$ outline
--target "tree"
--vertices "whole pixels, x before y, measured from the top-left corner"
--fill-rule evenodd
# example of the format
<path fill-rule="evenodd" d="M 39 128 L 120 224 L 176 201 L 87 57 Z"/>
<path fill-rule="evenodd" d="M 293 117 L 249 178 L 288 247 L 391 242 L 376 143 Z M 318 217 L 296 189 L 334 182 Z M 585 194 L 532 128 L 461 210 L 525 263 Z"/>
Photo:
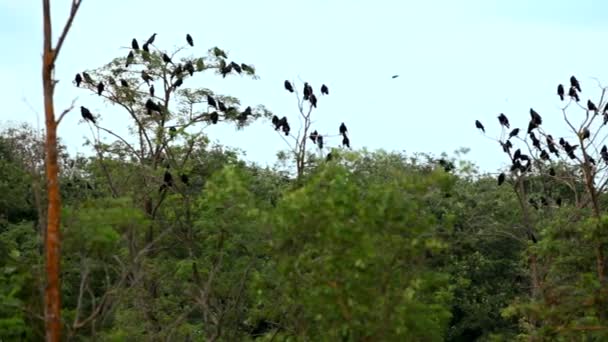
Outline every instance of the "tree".
<path fill-rule="evenodd" d="M 48 201 L 46 237 L 45 247 L 47 278 L 48 283 L 45 290 L 45 302 L 46 340 L 56 342 L 60 341 L 61 321 L 60 309 L 61 310 L 59 269 L 60 265 L 60 222 L 61 202 L 58 179 L 57 128 L 61 120 L 71 109 L 64 110 L 56 121 L 54 109 L 54 90 L 56 82 L 53 76 L 56 61 L 74 19 L 83 0 L 72 0 L 70 14 L 57 43 L 53 47 L 52 34 L 50 0 L 43 0 L 44 41 L 43 50 L 42 77 L 43 82 L 46 135 L 46 163 L 47 195 Z"/>

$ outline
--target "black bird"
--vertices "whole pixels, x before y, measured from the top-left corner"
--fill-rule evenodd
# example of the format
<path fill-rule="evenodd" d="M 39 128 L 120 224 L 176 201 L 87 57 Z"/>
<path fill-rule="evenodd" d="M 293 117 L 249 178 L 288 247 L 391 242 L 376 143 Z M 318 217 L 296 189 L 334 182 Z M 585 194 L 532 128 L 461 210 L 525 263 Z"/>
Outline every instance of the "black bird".
<path fill-rule="evenodd" d="M 178 64 L 174 70 L 172 72 L 171 77 L 179 76 L 183 73 L 183 69 L 181 63 L 178 63 Z"/>
<path fill-rule="evenodd" d="M 509 138 L 511 138 L 518 135 L 518 134 L 520 130 L 519 128 L 516 128 L 512 130 L 509 134 Z"/>
<path fill-rule="evenodd" d="M 151 115 L 153 111 L 160 112 L 158 113 L 162 112 L 162 107 L 150 99 L 148 99 L 145 104 L 146 109 L 148 114 Z"/>
<path fill-rule="evenodd" d="M 154 33 L 146 42 L 146 45 L 152 44 L 154 41 L 157 34 L 158 33 Z"/>
<path fill-rule="evenodd" d="M 275 115 L 274 114 L 271 121 L 274 126 L 275 126 L 275 130 L 278 130 L 280 127 L 281 126 L 279 118 Z"/>
<path fill-rule="evenodd" d="M 553 167 L 552 166 L 549 170 L 549 175 L 552 176 L 556 176 L 556 173 Z"/>
<path fill-rule="evenodd" d="M 318 134 L 317 130 L 316 130 L 311 133 L 310 133 L 309 137 L 312 141 L 312 142 L 316 144 L 317 139 L 318 135 Z"/>
<path fill-rule="evenodd" d="M 571 76 L 570 81 L 572 89 L 573 88 L 575 88 L 579 91 L 577 92 L 582 92 L 579 81 L 574 77 L 576 76 Z"/>
<path fill-rule="evenodd" d="M 394 79 L 398 77 L 400 76 L 398 75 L 394 75 L 393 74 L 392 79 Z"/>
<path fill-rule="evenodd" d="M 188 61 L 185 66 L 185 68 L 192 77 L 195 71 L 194 66 L 192 62 L 193 61 Z"/>
<path fill-rule="evenodd" d="M 139 45 L 136 39 L 134 38 L 133 38 L 131 43 L 132 49 L 137 50 L 139 50 Z"/>
<path fill-rule="evenodd" d="M 84 119 L 92 122 L 95 124 L 96 122 L 90 110 L 83 106 L 81 106 L 81 114 Z"/>
<path fill-rule="evenodd" d="M 587 105 L 588 110 L 591 111 L 595 111 L 597 114 L 598 110 L 598 109 L 594 103 L 590 100 L 588 100 Z"/>
<path fill-rule="evenodd" d="M 165 53 L 163 53 L 162 58 L 163 62 L 168 63 L 172 63 L 172 61 L 170 57 Z"/>
<path fill-rule="evenodd" d="M 329 93 L 328 87 L 324 84 L 323 84 L 321 88 L 321 94 L 324 95 L 328 95 Z"/>
<path fill-rule="evenodd" d="M 570 87 L 568 95 L 572 98 L 574 98 L 578 103 L 580 100 L 579 95 L 577 93 L 574 87 Z"/>
<path fill-rule="evenodd" d="M 533 144 L 533 146 L 540 150 L 541 149 L 540 140 L 535 136 L 533 132 L 530 132 L 529 134 Z"/>
<path fill-rule="evenodd" d="M 537 125 L 541 125 L 542 123 L 542 119 L 540 115 L 534 110 L 531 107 L 530 109 L 530 114 L 533 122 Z"/>
<path fill-rule="evenodd" d="M 305 82 L 303 91 L 304 99 L 305 100 L 309 100 L 309 97 L 313 94 L 312 89 L 312 87 L 306 82 Z"/>
<path fill-rule="evenodd" d="M 211 113 L 210 112 L 209 118 L 210 116 L 210 119 L 213 124 L 217 124 L 217 123 L 219 119 L 219 114 L 215 111 Z"/>
<path fill-rule="evenodd" d="M 175 89 L 183 84 L 183 80 L 181 77 L 179 78 L 174 82 L 173 87 Z"/>
<path fill-rule="evenodd" d="M 130 51 L 127 57 L 125 67 L 128 68 L 130 64 L 132 64 L 134 60 L 134 55 L 133 51 Z"/>
<path fill-rule="evenodd" d="M 207 95 L 207 99 L 208 105 L 213 107 L 217 109 L 218 109 L 216 102 L 211 96 Z"/>
<path fill-rule="evenodd" d="M 499 123 L 503 126 L 505 126 L 508 130 L 510 127 L 510 125 L 507 117 L 502 113 L 498 116 Z"/>
<path fill-rule="evenodd" d="M 342 122 L 339 128 L 339 130 L 340 134 L 344 135 L 347 131 L 347 129 L 346 125 Z"/>
<path fill-rule="evenodd" d="M 129 87 L 129 86 L 128 82 L 124 79 L 120 79 L 121 85 L 124 87 Z"/>
<path fill-rule="evenodd" d="M 329 152 L 326 157 L 326 161 L 331 161 L 333 158 L 332 154 L 330 153 L 332 152 Z"/>
<path fill-rule="evenodd" d="M 75 77 L 75 81 L 78 88 L 79 87 L 82 81 L 82 77 L 78 72 Z"/>
<path fill-rule="evenodd" d="M 288 136 L 290 132 L 290 127 L 287 121 L 285 119 L 285 121 L 282 126 L 282 131 L 284 132 L 285 136 Z"/>
<path fill-rule="evenodd" d="M 547 161 L 550 160 L 550 156 L 549 155 L 546 151 L 546 150 L 543 149 L 540 154 L 540 158 L 543 160 Z"/>
<path fill-rule="evenodd" d="M 227 111 L 227 107 L 225 105 L 222 101 L 218 100 L 217 102 L 218 108 L 220 111 L 225 112 Z"/>
<path fill-rule="evenodd" d="M 506 176 L 504 173 L 501 173 L 498 177 L 498 186 L 502 185 L 504 183 Z"/>
<path fill-rule="evenodd" d="M 150 96 L 153 97 L 154 97 L 155 92 L 154 85 L 151 85 L 149 89 Z"/>
<path fill-rule="evenodd" d="M 193 41 L 193 40 L 190 34 L 187 34 L 186 37 L 187 43 L 191 46 L 193 47 L 194 46 Z"/>
<path fill-rule="evenodd" d="M 529 123 L 527 132 L 530 133 L 539 126 L 533 121 L 535 120 L 531 119 Z"/>
<path fill-rule="evenodd" d="M 98 95 L 101 95 L 104 90 L 104 85 L 102 81 L 100 81 L 97 86 Z"/>
<path fill-rule="evenodd" d="M 233 69 L 238 73 L 240 74 L 242 73 L 242 69 L 241 66 L 233 61 L 230 64 Z"/>
<path fill-rule="evenodd" d="M 82 75 L 83 76 L 85 81 L 90 84 L 94 84 L 94 82 L 90 75 L 86 72 L 83 72 Z"/>
<path fill-rule="evenodd" d="M 557 93 L 560 98 L 561 101 L 565 100 L 564 99 L 564 95 L 565 93 L 564 88 L 562 84 L 559 84 L 557 88 Z"/>
<path fill-rule="evenodd" d="M 145 81 L 147 85 L 150 85 L 149 81 L 153 81 L 153 78 L 148 74 L 147 74 L 145 70 L 142 70 L 141 73 L 141 78 Z"/>
<path fill-rule="evenodd" d="M 557 198 L 556 201 L 556 203 L 560 208 L 562 204 L 562 200 L 561 198 Z"/>
<path fill-rule="evenodd" d="M 286 126 L 288 127 L 287 129 L 289 132 L 289 127 L 288 123 L 287 119 L 285 116 L 278 120 L 276 125 L 277 129 L 279 128 L 283 128 L 284 133 L 286 129 L 285 127 Z M 287 134 L 288 136 L 288 133 Z"/>
<path fill-rule="evenodd" d="M 317 108 L 317 99 L 315 95 L 313 94 L 311 94 L 309 98 L 310 102 L 313 107 Z"/>
<path fill-rule="evenodd" d="M 342 145 L 348 147 L 346 148 L 350 148 L 350 141 L 348 137 L 346 136 L 348 135 L 343 135 Z"/>
<path fill-rule="evenodd" d="M 323 138 L 320 134 L 317 138 L 317 144 L 319 148 L 319 149 L 323 149 Z"/>
<path fill-rule="evenodd" d="M 514 152 L 513 159 L 519 159 L 521 155 L 521 151 L 522 150 L 518 149 Z"/>
<path fill-rule="evenodd" d="M 180 180 L 183 181 L 181 182 L 187 185 L 189 184 L 189 177 L 185 174 L 181 174 L 180 176 Z"/>
<path fill-rule="evenodd" d="M 148 43 L 145 43 L 142 48 L 143 50 L 144 51 L 148 53 L 151 51 L 149 51 L 149 47 Z"/>
<path fill-rule="evenodd" d="M 284 84 L 285 89 L 292 93 L 294 92 L 293 86 L 291 84 L 287 79 L 286 81 L 285 79 Z"/>
<path fill-rule="evenodd" d="M 481 122 L 478 120 L 475 121 L 476 128 L 480 129 L 483 133 L 485 133 L 485 129 Z"/>
<path fill-rule="evenodd" d="M 603 114 L 606 114 L 608 111 L 608 104 L 607 102 L 603 110 Z"/>

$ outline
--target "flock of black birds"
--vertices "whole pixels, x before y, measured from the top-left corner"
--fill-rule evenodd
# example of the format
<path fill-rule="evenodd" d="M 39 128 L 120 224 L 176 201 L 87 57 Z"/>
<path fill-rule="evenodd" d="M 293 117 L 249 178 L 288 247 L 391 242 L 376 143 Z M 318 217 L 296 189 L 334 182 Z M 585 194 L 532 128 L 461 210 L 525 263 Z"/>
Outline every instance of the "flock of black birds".
<path fill-rule="evenodd" d="M 171 74 L 171 88 L 175 89 L 179 87 L 183 84 L 183 77 L 186 72 L 192 77 L 196 71 L 193 61 L 187 61 L 183 66 L 180 62 L 176 65 L 166 53 L 162 53 L 162 59 L 165 64 L 165 68 L 170 63 L 173 67 Z M 154 43 L 157 33 L 155 33 L 148 38 L 141 48 L 136 38 L 132 38 L 131 47 L 126 59 L 125 68 L 127 68 L 135 62 L 135 53 L 141 53 L 143 60 L 150 61 L 150 46 Z M 146 101 L 145 106 L 148 115 L 152 115 L 154 111 L 162 115 L 164 107 L 161 103 L 153 100 L 155 93 L 154 85 L 149 82 L 154 81 L 153 77 L 146 72 L 146 70 L 141 70 L 141 79 L 148 85 L 150 98 Z M 209 113 L 207 117 L 212 124 L 216 124 L 219 120 L 219 115 L 218 111 L 225 113 L 239 111 L 236 107 L 227 107 L 223 102 L 208 95 L 207 100 L 208 105 L 216 109 L 216 111 Z M 220 73 L 225 77 L 234 70 L 239 74 L 245 71 L 254 71 L 249 65 L 242 63 L 240 65 L 233 61 L 226 63 L 222 58 L 220 61 Z M 86 72 L 82 72 L 82 75 L 78 72 L 75 77 L 75 83 L 78 88 L 83 81 L 86 83 L 96 87 L 98 95 L 102 95 L 107 86 L 100 80 L 96 85 L 92 77 Z M 96 120 L 88 108 L 81 106 L 81 116 L 86 120 L 96 124 Z M 244 122 L 252 112 L 251 107 L 247 107 L 244 111 L 239 114 L 237 118 L 240 122 Z M 127 89 L 131 87 L 126 79 L 119 79 L 120 86 Z M 215 48 L 214 51 L 217 57 L 227 58 L 224 52 L 219 49 Z M 194 42 L 191 35 L 187 33 L 186 40 L 189 46 L 194 47 Z M 116 86 L 117 82 L 113 77 L 109 77 L 108 81 L 112 86 Z"/>
<path fill-rule="evenodd" d="M 170 71 L 171 88 L 175 89 L 183 85 L 183 77 L 186 72 L 191 76 L 196 72 L 193 61 L 187 61 L 183 66 L 181 63 L 175 64 L 169 55 L 162 53 L 161 57 L 166 67 L 170 64 L 174 67 Z M 150 46 L 154 43 L 157 33 L 153 33 L 141 47 L 134 37 L 131 42 L 131 47 L 124 66 L 128 68 L 135 63 L 136 53 L 141 55 L 144 61 L 150 62 Z M 141 78 L 149 88 L 149 97 L 145 103 L 145 107 L 148 115 L 155 113 L 162 115 L 165 109 L 160 101 L 155 102 L 155 89 L 153 84 L 154 78 L 145 70 L 141 70 Z M 220 100 L 206 95 L 207 105 L 215 110 L 207 114 L 207 120 L 213 124 L 217 124 L 220 117 L 219 112 L 227 113 L 231 112 L 238 113 L 238 109 L 232 106 L 228 107 Z M 77 73 L 74 80 L 77 87 L 80 87 L 83 82 L 87 84 L 101 96 L 107 88 L 103 81 L 95 82 L 89 73 L 85 72 Z M 244 71 L 254 72 L 251 67 L 243 63 L 239 65 L 233 61 L 229 63 L 220 58 L 220 72 L 223 77 L 235 70 L 239 75 Z M 287 137 L 291 129 L 286 116 L 279 119 L 275 114 L 272 118 L 272 123 L 277 131 L 281 129 Z M 312 107 L 317 108 L 317 97 L 313 90 L 312 86 L 305 82 L 303 92 L 303 100 L 308 101 Z M 174 186 L 173 177 L 167 164 L 160 191 Z M 348 130 L 345 124 L 341 123 L 338 131 L 342 137 L 342 145 L 350 149 L 350 140 L 347 134 Z M 122 78 L 117 82 L 111 75 L 107 80 L 111 86 L 131 89 L 128 81 Z M 316 130 L 308 136 L 322 151 L 324 144 L 323 137 Z M 95 117 L 87 107 L 81 106 L 81 115 L 84 120 L 97 124 Z M 252 114 L 252 108 L 249 106 L 236 117 L 241 124 Z M 283 85 L 287 91 L 294 93 L 293 84 L 286 80 Z M 194 47 L 194 40 L 190 34 L 186 34 L 186 41 L 190 47 Z M 217 57 L 228 58 L 222 50 L 215 48 L 214 52 Z M 329 95 L 329 89 L 324 83 L 320 90 L 322 95 Z M 183 183 L 188 184 L 188 176 L 184 174 L 179 176 Z M 172 126 L 168 129 L 173 136 L 176 132 L 176 128 Z M 327 156 L 327 160 L 331 160 L 331 152 Z"/>
<path fill-rule="evenodd" d="M 173 67 L 170 78 L 172 83 L 170 88 L 175 89 L 179 87 L 183 84 L 183 77 L 186 72 L 191 76 L 196 72 L 193 61 L 187 61 L 183 66 L 180 62 L 176 65 L 166 53 L 162 53 L 162 60 L 165 64 L 165 68 L 170 63 Z M 140 53 L 144 61 L 150 62 L 150 46 L 154 43 L 157 33 L 155 33 L 148 38 L 141 48 L 136 38 L 132 38 L 131 47 L 126 59 L 125 68 L 129 68 L 135 61 L 136 53 Z M 154 79 L 146 70 L 141 70 L 141 78 L 149 88 L 149 97 L 145 103 L 145 107 L 149 116 L 155 112 L 162 115 L 164 108 L 160 101 L 154 102 L 155 92 L 153 83 Z M 237 108 L 232 106 L 227 106 L 220 100 L 208 95 L 206 97 L 208 106 L 216 109 L 207 115 L 207 120 L 213 124 L 218 124 L 220 116 L 219 111 L 225 114 L 230 112 L 237 113 L 239 112 Z M 97 93 L 100 97 L 106 89 L 104 82 L 100 81 L 96 84 L 90 74 L 86 72 L 77 73 L 74 80 L 78 88 L 84 82 L 97 90 Z M 253 68 L 244 63 L 238 64 L 234 62 L 227 63 L 222 59 L 220 59 L 220 72 L 224 78 L 234 70 L 240 75 L 243 71 L 253 72 Z M 168 164 L 164 174 L 163 183 L 159 191 L 173 186 L 173 179 Z M 97 123 L 91 111 L 85 106 L 80 106 L 81 115 L 85 121 L 89 121 L 95 124 Z M 252 113 L 252 109 L 249 105 L 244 111 L 240 112 L 236 118 L 240 123 L 244 123 Z M 226 54 L 221 50 L 215 47 L 214 52 L 217 57 L 227 58 Z M 129 82 L 124 79 L 119 79 L 120 87 L 128 89 L 130 88 Z M 194 40 L 190 34 L 186 34 L 186 41 L 190 47 L 194 47 Z M 188 184 L 189 180 L 187 174 L 181 174 L 180 179 L 184 184 Z M 107 81 L 113 86 L 118 86 L 116 80 L 110 76 Z M 172 125 L 169 130 L 173 136 L 177 130 Z"/>
<path fill-rule="evenodd" d="M 309 101 L 312 107 L 317 108 L 317 98 L 312 87 L 308 82 L 304 82 L 303 91 L 303 101 Z M 287 119 L 284 115 L 280 120 L 278 116 L 274 115 L 272 118 L 272 122 L 277 132 L 280 128 L 287 137 L 290 131 L 290 127 Z M 309 134 L 308 138 L 322 150 L 324 146 L 324 137 L 315 130 Z M 339 132 L 342 137 L 342 145 L 350 149 L 350 140 L 347 134 L 348 131 L 346 126 L 343 121 L 339 127 Z M 287 91 L 291 93 L 295 92 L 293 85 L 287 80 L 284 81 L 284 86 Z M 321 95 L 329 95 L 329 88 L 323 83 L 320 89 Z M 325 159 L 331 160 L 332 156 L 330 151 Z"/>
<path fill-rule="evenodd" d="M 540 163 L 545 162 L 550 162 L 552 153 L 556 158 L 560 158 L 560 150 L 558 144 L 569 159 L 576 160 L 582 164 L 587 162 L 595 167 L 597 162 L 582 148 L 583 156 L 581 160 L 575 153 L 579 145 L 572 145 L 562 137 L 556 142 L 552 135 L 544 132 L 541 128 L 542 122 L 542 118 L 534 109 L 530 108 L 530 119 L 527 130 L 527 134 L 530 138 L 533 147 L 539 151 Z M 532 158 L 518 149 L 511 153 L 513 146 L 511 139 L 516 137 L 525 142 L 525 138 L 519 138 L 520 128 L 514 128 L 509 133 L 507 138 L 503 143 L 502 139 L 498 141 L 504 151 L 509 157 L 512 164 L 509 172 L 523 174 L 532 170 Z M 576 102 L 580 102 L 581 85 L 574 75 L 570 77 L 570 87 L 568 91 L 568 96 Z M 581 142 L 590 139 L 591 134 L 587 125 L 581 129 L 578 133 Z M 502 112 L 498 117 L 499 124 L 504 128 L 510 129 L 510 124 L 506 115 Z M 599 115 L 599 110 L 595 104 L 590 100 L 588 100 L 586 110 L 595 114 Z M 604 163 L 608 164 L 608 148 L 605 144 L 601 149 L 600 155 Z M 557 94 L 562 102 L 565 100 L 565 89 L 563 84 L 557 85 Z M 608 102 L 602 112 L 604 125 L 608 124 Z M 500 187 L 507 179 L 507 175 L 504 172 L 499 174 L 497 182 Z M 482 123 L 477 119 L 474 126 L 485 134 L 485 129 Z M 538 200 L 540 204 L 545 206 L 550 204 L 545 197 L 541 196 Z M 552 177 L 556 177 L 556 172 L 553 167 L 549 167 L 548 174 Z M 532 206 L 538 209 L 539 207 L 538 203 L 531 198 L 529 201 Z M 557 197 L 554 202 L 560 207 L 562 203 L 562 199 Z M 542 144 L 540 138 L 544 137 L 546 142 L 545 149 Z M 535 130 L 540 137 L 536 137 Z"/>

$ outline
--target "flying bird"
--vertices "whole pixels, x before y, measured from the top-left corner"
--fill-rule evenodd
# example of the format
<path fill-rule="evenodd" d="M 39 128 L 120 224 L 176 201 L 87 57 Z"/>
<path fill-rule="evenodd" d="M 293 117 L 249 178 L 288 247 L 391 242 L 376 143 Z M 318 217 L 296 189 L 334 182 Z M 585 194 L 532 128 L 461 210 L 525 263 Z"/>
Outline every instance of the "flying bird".
<path fill-rule="evenodd" d="M 96 122 L 90 110 L 83 106 L 81 106 L 81 114 L 84 119 L 92 122 L 95 124 Z"/>
<path fill-rule="evenodd" d="M 476 128 L 480 129 L 483 133 L 485 133 L 485 129 L 481 122 L 478 120 L 476 120 L 475 123 Z"/>
<path fill-rule="evenodd" d="M 400 76 L 398 75 L 394 75 L 393 74 L 392 79 L 394 79 L 398 77 Z"/>
<path fill-rule="evenodd" d="M 186 37 L 187 43 L 191 46 L 193 47 L 194 46 L 193 41 L 193 40 L 190 34 L 187 34 Z"/>

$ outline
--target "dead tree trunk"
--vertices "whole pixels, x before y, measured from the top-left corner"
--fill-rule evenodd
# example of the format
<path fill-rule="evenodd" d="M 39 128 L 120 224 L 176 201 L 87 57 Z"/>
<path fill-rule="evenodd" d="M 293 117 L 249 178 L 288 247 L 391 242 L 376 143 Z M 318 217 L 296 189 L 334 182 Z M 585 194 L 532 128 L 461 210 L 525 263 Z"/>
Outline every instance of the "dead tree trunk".
<path fill-rule="evenodd" d="M 45 237 L 45 255 L 47 278 L 47 282 L 45 290 L 45 333 L 47 341 L 60 342 L 61 322 L 60 310 L 61 306 L 60 287 L 60 217 L 61 203 L 58 179 L 57 127 L 63 116 L 73 108 L 66 109 L 56 121 L 54 107 L 54 91 L 55 81 L 53 77 L 55 62 L 67 34 L 82 0 L 73 0 L 70 15 L 56 46 L 52 46 L 52 34 L 50 0 L 43 0 L 43 20 L 44 36 L 42 73 L 46 130 L 45 151 L 45 161 L 47 184 L 48 203 L 46 232 Z"/>

